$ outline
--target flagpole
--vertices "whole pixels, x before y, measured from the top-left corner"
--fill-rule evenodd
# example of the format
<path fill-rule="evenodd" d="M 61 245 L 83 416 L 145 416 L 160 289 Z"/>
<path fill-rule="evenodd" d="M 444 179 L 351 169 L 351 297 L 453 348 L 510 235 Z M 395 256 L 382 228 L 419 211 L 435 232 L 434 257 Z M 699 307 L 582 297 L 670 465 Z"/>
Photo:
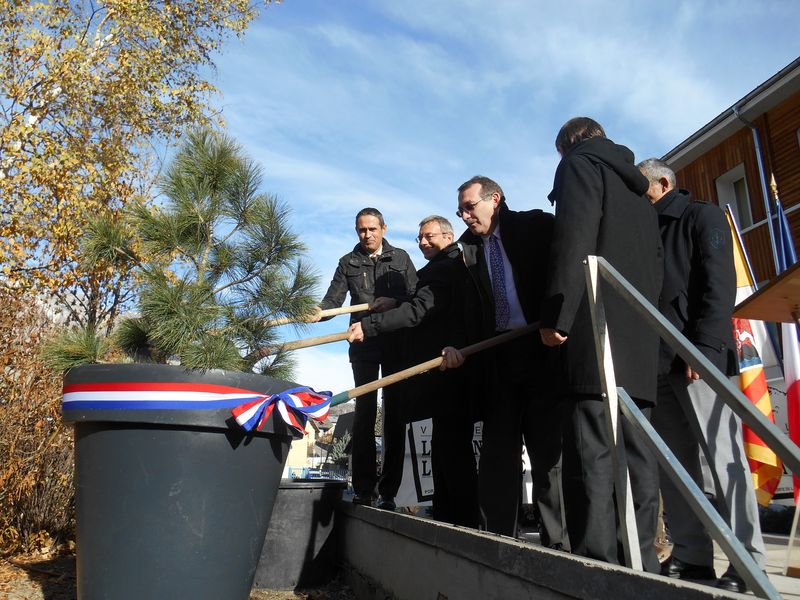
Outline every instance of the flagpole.
<path fill-rule="evenodd" d="M 754 291 L 758 291 L 758 286 L 746 248 L 734 213 L 730 204 L 725 204 L 725 210 L 733 225 L 734 231 L 738 239 L 738 244 L 748 272 L 750 281 Z M 777 361 L 777 365 L 783 375 L 782 352 L 777 339 L 777 332 L 773 331 L 773 327 L 770 327 L 768 322 L 764 321 L 764 329 Z M 776 261 L 776 274 L 778 265 Z"/>
<path fill-rule="evenodd" d="M 730 204 L 726 204 L 725 209 L 734 226 L 734 230 L 738 239 L 739 246 L 742 250 L 742 254 L 746 265 L 751 283 L 756 292 L 758 289 L 758 284 L 755 278 L 751 263 L 743 241 L 739 226 Z"/>
<path fill-rule="evenodd" d="M 738 107 L 734 105 L 732 110 L 736 117 L 751 130 L 759 174 L 759 178 L 762 190 L 763 201 L 766 215 L 773 257 L 775 274 L 777 274 L 779 263 L 774 230 L 772 220 L 773 215 L 770 208 L 769 195 L 767 187 L 766 175 L 763 162 L 757 127 L 741 115 Z"/>

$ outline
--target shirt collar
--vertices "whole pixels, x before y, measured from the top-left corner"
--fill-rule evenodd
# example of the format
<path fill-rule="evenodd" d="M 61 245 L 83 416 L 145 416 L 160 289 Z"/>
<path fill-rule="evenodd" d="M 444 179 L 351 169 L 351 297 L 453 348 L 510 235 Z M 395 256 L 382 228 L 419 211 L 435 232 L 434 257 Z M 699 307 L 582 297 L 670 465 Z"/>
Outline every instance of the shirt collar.
<path fill-rule="evenodd" d="M 502 241 L 502 235 L 501 237 L 499 222 L 493 232 L 485 236 L 480 236 L 485 245 L 489 241 L 492 236 L 496 237 L 500 241 Z"/>

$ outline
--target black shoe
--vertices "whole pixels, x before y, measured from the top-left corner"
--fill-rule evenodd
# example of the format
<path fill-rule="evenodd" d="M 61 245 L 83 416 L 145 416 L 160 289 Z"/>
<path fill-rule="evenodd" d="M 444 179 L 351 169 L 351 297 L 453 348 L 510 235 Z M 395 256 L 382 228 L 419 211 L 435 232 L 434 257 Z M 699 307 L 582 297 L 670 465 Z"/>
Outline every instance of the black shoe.
<path fill-rule="evenodd" d="M 744 593 L 747 591 L 747 587 L 743 579 L 738 574 L 733 566 L 729 566 L 725 573 L 717 580 L 716 587 L 728 591 L 740 593 Z"/>
<path fill-rule="evenodd" d="M 393 498 L 385 498 L 382 496 L 380 496 L 377 503 L 376 508 L 389 511 L 394 511 L 396 508 L 396 504 Z"/>
<path fill-rule="evenodd" d="M 352 500 L 353 504 L 367 506 L 372 506 L 372 502 L 373 498 L 371 494 L 361 494 L 355 493 Z"/>
<path fill-rule="evenodd" d="M 708 567 L 686 563 L 674 556 L 672 556 L 661 564 L 661 575 L 673 578 L 688 580 L 710 580 L 717 579 L 713 567 Z"/>
<path fill-rule="evenodd" d="M 563 548 L 563 544 L 561 543 L 553 543 L 547 545 L 548 548 L 559 551 L 564 551 Z"/>

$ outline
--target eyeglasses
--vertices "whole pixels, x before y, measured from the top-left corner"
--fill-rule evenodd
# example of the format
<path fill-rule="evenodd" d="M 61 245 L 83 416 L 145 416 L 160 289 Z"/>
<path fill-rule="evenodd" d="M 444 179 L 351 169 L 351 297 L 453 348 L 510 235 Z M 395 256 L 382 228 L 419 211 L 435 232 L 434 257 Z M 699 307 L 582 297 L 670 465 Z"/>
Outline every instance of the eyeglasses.
<path fill-rule="evenodd" d="M 461 218 L 464 213 L 474 214 L 475 207 L 481 202 L 491 199 L 493 194 L 491 193 L 481 197 L 478 201 L 472 203 L 468 203 L 462 206 L 460 206 L 456 212 L 456 215 Z"/>
<path fill-rule="evenodd" d="M 439 236 L 446 235 L 445 233 L 429 233 L 419 236 L 418 235 L 415 239 L 418 244 L 424 239 L 429 242 L 430 242 L 434 239 Z"/>

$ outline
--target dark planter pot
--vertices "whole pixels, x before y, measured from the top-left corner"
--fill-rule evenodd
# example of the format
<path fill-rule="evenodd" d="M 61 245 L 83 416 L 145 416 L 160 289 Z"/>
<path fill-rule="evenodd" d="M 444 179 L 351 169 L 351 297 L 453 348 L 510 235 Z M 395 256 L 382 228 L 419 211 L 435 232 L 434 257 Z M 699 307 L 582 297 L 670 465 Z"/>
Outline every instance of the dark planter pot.
<path fill-rule="evenodd" d="M 230 407 L 256 397 L 282 391 L 296 384 L 251 374 L 217 370 L 195 371 L 169 365 L 94 365 L 73 369 L 65 378 L 63 421 L 74 423 L 78 594 L 80 598 L 151 599 L 166 598 L 221 599 L 248 599 L 291 439 L 287 429 L 275 413 L 258 433 L 244 433 L 231 417 Z"/>
<path fill-rule="evenodd" d="M 347 485 L 346 481 L 327 479 L 285 479 L 281 481 L 275 505 L 275 516 L 270 522 L 254 581 L 254 588 L 259 589 L 288 590 L 311 587 L 329 583 L 336 574 L 337 566 L 334 526 L 335 509 Z"/>

